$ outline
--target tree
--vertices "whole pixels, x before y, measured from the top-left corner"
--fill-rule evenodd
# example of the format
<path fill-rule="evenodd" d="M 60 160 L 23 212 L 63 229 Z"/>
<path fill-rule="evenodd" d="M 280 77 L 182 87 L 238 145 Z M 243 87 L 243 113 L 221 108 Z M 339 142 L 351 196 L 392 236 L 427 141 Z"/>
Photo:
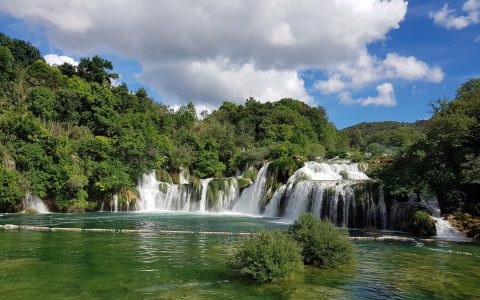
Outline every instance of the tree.
<path fill-rule="evenodd" d="M 0 211 L 5 212 L 14 212 L 16 207 L 20 202 L 22 200 L 20 199 L 26 195 L 21 186 L 21 182 L 19 173 L 13 170 L 8 170 L 1 166 L 0 167 Z"/>
<path fill-rule="evenodd" d="M 38 60 L 43 60 L 38 49 L 28 42 L 16 39 L 12 39 L 4 34 L 0 33 L 0 46 L 3 46 L 9 49 L 11 53 L 17 62 L 27 64 L 31 64 Z"/>
<path fill-rule="evenodd" d="M 115 73 L 109 73 L 108 70 L 112 70 L 113 66 L 111 62 L 96 55 L 92 58 L 81 58 L 79 64 L 77 68 L 76 74 L 80 77 L 84 79 L 88 82 L 96 82 L 101 85 L 105 85 L 109 86 L 112 79 L 117 79 L 119 76 Z"/>

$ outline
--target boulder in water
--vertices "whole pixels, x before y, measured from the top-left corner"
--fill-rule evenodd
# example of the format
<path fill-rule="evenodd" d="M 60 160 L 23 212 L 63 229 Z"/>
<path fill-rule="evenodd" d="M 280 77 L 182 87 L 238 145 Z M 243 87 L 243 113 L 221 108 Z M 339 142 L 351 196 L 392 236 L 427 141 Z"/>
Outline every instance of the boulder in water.
<path fill-rule="evenodd" d="M 436 225 L 436 221 L 427 213 L 418 209 L 413 215 L 410 221 L 409 231 L 417 235 L 424 236 L 434 236 L 437 234 Z"/>
<path fill-rule="evenodd" d="M 29 209 L 26 209 L 25 213 L 29 215 L 38 215 L 39 213 L 36 209 L 32 208 L 27 208 Z"/>

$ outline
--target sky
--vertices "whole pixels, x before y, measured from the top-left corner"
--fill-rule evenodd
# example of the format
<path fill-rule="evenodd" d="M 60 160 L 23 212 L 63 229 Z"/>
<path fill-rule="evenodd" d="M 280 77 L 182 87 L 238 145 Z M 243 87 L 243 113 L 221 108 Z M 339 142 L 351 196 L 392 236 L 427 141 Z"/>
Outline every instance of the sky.
<path fill-rule="evenodd" d="M 320 105 L 325 107 L 331 121 L 340 129 L 362 122 L 391 120 L 409 122 L 428 118 L 431 114 L 429 103 L 440 98 L 453 99 L 457 88 L 468 79 L 480 76 L 480 0 L 443 1 L 363 0 L 178 0 L 174 1 L 124 0 L 0 0 L 0 31 L 12 37 L 28 41 L 37 46 L 49 64 L 77 63 L 81 57 L 88 57 L 97 54 L 111 61 L 122 82 L 126 82 L 133 92 L 143 86 L 156 101 L 175 107 L 193 101 L 198 111 L 215 109 L 227 100 L 241 105 L 249 96 L 262 101 L 275 101 L 285 97 L 298 99 L 313 106 Z"/>

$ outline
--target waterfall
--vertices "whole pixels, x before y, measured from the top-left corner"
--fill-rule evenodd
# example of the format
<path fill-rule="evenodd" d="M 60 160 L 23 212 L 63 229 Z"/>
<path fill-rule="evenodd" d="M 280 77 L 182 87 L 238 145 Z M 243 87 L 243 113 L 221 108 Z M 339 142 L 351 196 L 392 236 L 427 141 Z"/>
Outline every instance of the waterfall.
<path fill-rule="evenodd" d="M 432 198 L 425 199 L 421 198 L 419 204 L 419 205 L 424 207 L 431 212 L 432 216 L 436 223 L 436 227 L 437 237 L 444 238 L 464 238 L 464 235 L 451 225 L 448 220 L 441 217 L 441 212 L 438 201 L 437 197 L 430 197 Z M 410 198 L 409 201 L 411 204 L 415 199 Z"/>
<path fill-rule="evenodd" d="M 243 213 L 250 214 L 260 214 L 260 204 L 265 195 L 266 191 L 265 190 L 267 178 L 267 173 L 269 162 L 260 169 L 257 175 L 255 182 L 250 186 L 245 189 L 240 196 L 240 197 L 233 207 L 233 212 Z"/>
<path fill-rule="evenodd" d="M 188 184 L 188 179 L 186 175 L 185 174 L 185 170 L 184 168 L 180 168 L 179 179 L 179 184 Z"/>
<path fill-rule="evenodd" d="M 156 178 L 156 171 L 151 172 L 142 176 L 138 183 L 137 188 L 140 196 L 140 200 L 138 202 L 138 210 L 143 211 L 154 211 L 156 208 L 156 200 L 161 197 L 161 193 L 159 189 L 159 183 Z"/>
<path fill-rule="evenodd" d="M 138 182 L 137 187 L 140 197 L 137 204 L 137 209 L 142 212 L 161 211 L 200 211 L 200 206 L 201 196 L 198 189 L 196 189 L 191 183 L 175 184 L 171 184 L 164 182 L 159 182 L 156 177 L 156 172 L 155 171 L 143 175 Z M 184 175 L 180 175 L 181 180 L 183 183 L 185 179 Z M 202 182 L 208 186 L 207 180 L 202 180 Z M 203 190 L 207 193 L 207 187 Z"/>
<path fill-rule="evenodd" d="M 49 213 L 48 207 L 45 204 L 38 196 L 32 195 L 30 194 L 32 193 L 27 193 L 25 197 L 22 202 L 23 212 L 24 212 L 28 209 L 33 209 L 37 211 L 39 213 Z"/>
<path fill-rule="evenodd" d="M 212 178 L 207 178 L 209 179 L 202 179 L 201 182 L 201 195 L 199 211 L 201 212 L 205 212 L 206 210 L 207 195 L 208 185 Z"/>
<path fill-rule="evenodd" d="M 289 221 L 295 221 L 303 212 L 310 212 L 322 219 L 328 219 L 338 226 L 362 228 L 369 227 L 386 228 L 387 222 L 387 212 L 383 197 L 383 190 L 381 185 L 370 179 L 361 169 L 360 164 L 336 163 L 332 164 L 312 162 L 306 162 L 304 166 L 295 172 L 293 176 L 289 178 L 287 184 L 279 188 L 274 194 L 265 209 L 264 215 L 270 217 L 279 217 Z"/>
<path fill-rule="evenodd" d="M 453 238 L 461 238 L 465 236 L 455 228 L 446 220 L 441 217 L 434 217 L 432 218 L 436 221 L 436 225 L 437 237 L 446 238 L 452 237 Z"/>
<path fill-rule="evenodd" d="M 113 204 L 112 208 L 111 208 L 113 212 L 118 212 L 118 196 L 119 195 L 115 194 L 113 196 Z"/>
<path fill-rule="evenodd" d="M 207 194 L 208 207 L 208 211 L 216 212 L 220 212 L 231 211 L 234 203 L 238 200 L 239 196 L 239 188 L 238 183 L 236 178 L 229 178 L 225 179 L 216 179 L 210 182 L 209 190 Z"/>

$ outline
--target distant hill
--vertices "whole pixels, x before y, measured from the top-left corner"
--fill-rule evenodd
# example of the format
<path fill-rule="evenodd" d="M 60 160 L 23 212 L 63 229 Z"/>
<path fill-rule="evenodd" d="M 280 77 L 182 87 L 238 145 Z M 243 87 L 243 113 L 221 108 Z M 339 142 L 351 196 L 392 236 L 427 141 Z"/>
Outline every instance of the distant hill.
<path fill-rule="evenodd" d="M 340 130 L 350 139 L 350 145 L 364 150 L 368 147 L 373 144 L 373 147 L 380 145 L 388 149 L 398 148 L 412 143 L 422 136 L 425 127 L 428 122 L 429 121 L 422 120 L 411 123 L 390 121 L 378 122 L 365 122 Z"/>

